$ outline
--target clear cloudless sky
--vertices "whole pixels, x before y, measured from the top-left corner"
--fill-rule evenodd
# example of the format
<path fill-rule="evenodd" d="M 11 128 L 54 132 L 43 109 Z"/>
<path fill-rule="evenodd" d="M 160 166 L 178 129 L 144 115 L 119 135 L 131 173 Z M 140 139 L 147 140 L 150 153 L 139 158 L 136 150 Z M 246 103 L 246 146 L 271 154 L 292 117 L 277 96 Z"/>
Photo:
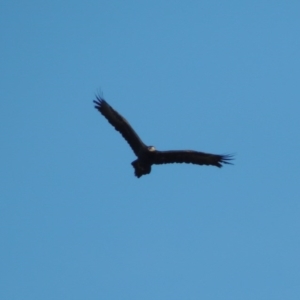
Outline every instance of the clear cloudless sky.
<path fill-rule="evenodd" d="M 1 69 L 0 76 L 0 131 L 1 135 L 0 208 L 0 300 L 93 299 L 125 299 L 296 300 L 300 299 L 300 61 L 300 1 L 237 1 L 197 0 L 177 1 L 152 0 L 30 1 L 2 0 L 0 7 Z M 236 158 L 233 166 L 227 165 L 222 168 L 190 165 L 177 165 L 154 166 L 150 175 L 137 179 L 130 164 L 136 157 L 118 132 L 94 109 L 92 101 L 100 90 L 108 102 L 128 120 L 146 143 L 162 150 L 191 149 L 219 154 L 234 153 Z"/>

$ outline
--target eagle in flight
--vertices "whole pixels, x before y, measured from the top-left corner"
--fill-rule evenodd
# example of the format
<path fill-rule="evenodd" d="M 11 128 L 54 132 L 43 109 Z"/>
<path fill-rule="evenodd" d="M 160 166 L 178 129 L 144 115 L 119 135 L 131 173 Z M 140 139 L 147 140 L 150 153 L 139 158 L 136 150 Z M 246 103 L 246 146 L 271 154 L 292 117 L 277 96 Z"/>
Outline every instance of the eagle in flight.
<path fill-rule="evenodd" d="M 94 101 L 95 107 L 108 121 L 116 130 L 120 132 L 123 137 L 127 142 L 137 157 L 138 158 L 131 163 L 135 171 L 135 176 L 139 178 L 150 173 L 152 165 L 156 165 L 172 163 L 190 163 L 200 165 L 209 165 L 218 167 L 222 167 L 222 164 L 232 164 L 233 155 L 222 155 L 212 154 L 190 150 L 182 150 L 160 151 L 155 149 L 155 147 L 145 145 L 141 139 L 128 122 L 128 121 L 109 105 L 99 94 Z"/>

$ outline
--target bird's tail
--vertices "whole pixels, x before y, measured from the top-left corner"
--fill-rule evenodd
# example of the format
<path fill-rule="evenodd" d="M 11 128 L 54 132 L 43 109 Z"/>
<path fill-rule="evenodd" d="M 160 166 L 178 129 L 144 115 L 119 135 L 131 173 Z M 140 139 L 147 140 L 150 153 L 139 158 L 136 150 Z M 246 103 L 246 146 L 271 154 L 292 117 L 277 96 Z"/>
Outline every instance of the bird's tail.
<path fill-rule="evenodd" d="M 151 171 L 151 165 L 147 164 L 144 163 L 137 159 L 131 163 L 133 167 L 135 170 L 135 176 L 139 178 L 144 175 L 149 174 Z"/>

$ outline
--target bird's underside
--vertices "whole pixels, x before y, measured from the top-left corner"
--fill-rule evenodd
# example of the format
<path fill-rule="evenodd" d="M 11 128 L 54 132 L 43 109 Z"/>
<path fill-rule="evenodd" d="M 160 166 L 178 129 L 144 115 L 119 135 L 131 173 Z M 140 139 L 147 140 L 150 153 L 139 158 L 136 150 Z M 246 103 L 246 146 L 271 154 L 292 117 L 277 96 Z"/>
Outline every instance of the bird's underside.
<path fill-rule="evenodd" d="M 125 118 L 123 117 L 108 104 L 101 96 L 97 96 L 93 102 L 95 103 L 95 107 L 108 121 L 116 130 L 120 132 L 123 137 L 127 142 L 137 157 L 137 159 L 131 163 L 135 171 L 135 176 L 139 178 L 144 175 L 151 173 L 151 166 L 155 164 L 182 163 L 189 163 L 199 165 L 209 165 L 221 168 L 223 164 L 232 164 L 233 155 L 220 155 L 212 154 L 190 150 L 182 150 L 160 151 L 156 150 L 153 146 L 146 146 Z"/>

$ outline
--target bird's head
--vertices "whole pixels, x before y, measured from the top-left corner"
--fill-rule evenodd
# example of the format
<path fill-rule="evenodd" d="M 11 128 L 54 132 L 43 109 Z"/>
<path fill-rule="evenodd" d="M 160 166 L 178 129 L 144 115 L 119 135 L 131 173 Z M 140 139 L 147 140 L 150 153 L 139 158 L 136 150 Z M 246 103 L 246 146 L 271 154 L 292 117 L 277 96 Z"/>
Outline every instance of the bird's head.
<path fill-rule="evenodd" d="M 154 146 L 153 146 L 148 146 L 148 150 L 151 152 L 157 151 L 156 150 Z"/>

